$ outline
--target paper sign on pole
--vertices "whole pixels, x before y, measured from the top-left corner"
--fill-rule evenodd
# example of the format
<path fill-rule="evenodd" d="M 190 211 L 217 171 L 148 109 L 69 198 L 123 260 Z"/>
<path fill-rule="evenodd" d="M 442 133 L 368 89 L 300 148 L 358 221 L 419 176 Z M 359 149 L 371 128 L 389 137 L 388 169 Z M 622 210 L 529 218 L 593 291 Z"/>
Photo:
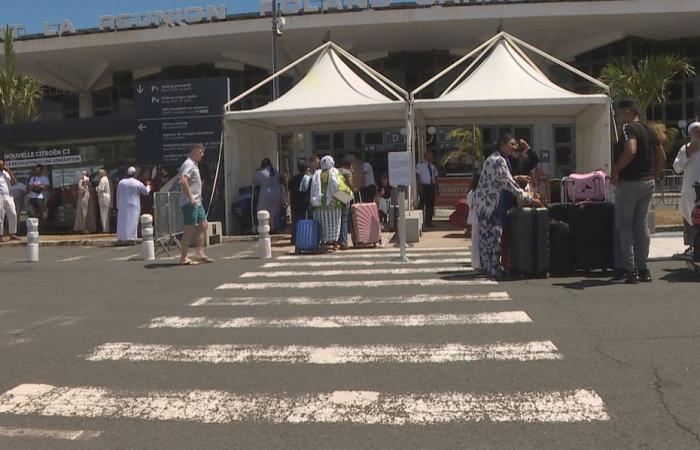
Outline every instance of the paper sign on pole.
<path fill-rule="evenodd" d="M 390 185 L 394 187 L 401 186 L 410 186 L 414 175 L 413 165 L 410 152 L 390 152 L 388 155 L 389 179 Z"/>

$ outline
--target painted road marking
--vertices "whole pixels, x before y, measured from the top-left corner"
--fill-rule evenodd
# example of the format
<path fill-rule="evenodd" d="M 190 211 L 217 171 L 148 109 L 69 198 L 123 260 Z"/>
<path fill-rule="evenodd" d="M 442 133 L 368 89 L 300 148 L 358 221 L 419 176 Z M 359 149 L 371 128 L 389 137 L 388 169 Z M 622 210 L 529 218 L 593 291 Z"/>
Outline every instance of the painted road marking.
<path fill-rule="evenodd" d="M 295 277 L 325 277 L 340 276 L 363 275 L 377 275 L 381 276 L 394 275 L 422 274 L 426 273 L 433 274 L 437 274 L 441 272 L 449 272 L 446 274 L 456 276 L 473 274 L 475 270 L 468 268 L 461 268 L 453 266 L 441 266 L 437 267 L 419 268 L 421 267 L 398 268 L 350 269 L 303 271 L 245 272 L 239 278 L 272 278 Z"/>
<path fill-rule="evenodd" d="M 532 322 L 530 318 L 524 311 L 508 311 L 502 312 L 467 314 L 425 314 L 403 315 L 347 315 L 325 316 L 306 316 L 286 318 L 258 317 L 242 317 L 227 319 L 219 319 L 204 317 L 193 317 L 165 316 L 152 319 L 149 323 L 142 326 L 144 328 L 252 328 L 256 327 L 275 328 L 334 328 L 357 327 L 413 327 L 486 324 L 503 324 L 526 323 Z"/>
<path fill-rule="evenodd" d="M 367 254 L 355 253 L 341 253 L 310 255 L 283 255 L 275 258 L 280 261 L 289 260 L 341 259 L 345 260 L 360 259 L 358 260 L 398 257 L 401 255 L 397 252 L 380 252 Z M 453 258 L 458 256 L 462 256 L 466 257 L 471 256 L 471 252 L 461 251 L 455 251 L 451 252 L 423 253 L 414 255 L 409 252 L 408 257 L 418 257 L 422 258 L 429 257 L 448 257 Z"/>
<path fill-rule="evenodd" d="M 431 279 L 416 279 L 412 280 L 376 280 L 354 281 L 329 281 L 307 282 L 287 282 L 265 283 L 226 283 L 214 288 L 218 290 L 226 290 L 230 289 L 243 290 L 289 289 L 343 288 L 368 288 L 402 286 L 415 286 L 430 287 L 439 286 L 443 287 L 448 286 L 464 286 L 497 285 L 496 281 L 485 279 L 453 280 Z"/>
<path fill-rule="evenodd" d="M 205 306 L 248 306 L 271 305 L 337 305 L 358 304 L 427 303 L 450 302 L 513 301 L 507 292 L 493 292 L 484 294 L 444 295 L 430 295 L 426 294 L 409 296 L 380 297 L 370 298 L 362 296 L 335 297 L 325 298 L 314 298 L 301 296 L 297 297 L 279 297 L 267 298 L 245 297 L 231 297 L 227 298 L 201 297 L 189 305 L 194 307 Z"/>
<path fill-rule="evenodd" d="M 79 256 L 62 259 L 55 261 L 60 263 L 65 262 L 72 262 L 81 260 L 90 257 L 86 255 L 82 255 L 84 256 Z"/>
<path fill-rule="evenodd" d="M 277 423 L 349 423 L 397 426 L 411 424 L 423 425 L 458 422 L 536 422 L 565 423 L 603 421 L 610 420 L 603 401 L 595 391 L 586 389 L 563 391 L 501 393 L 472 393 L 444 392 L 399 394 L 370 391 L 339 391 L 290 395 L 269 393 L 242 394 L 213 390 L 149 392 L 121 392 L 99 387 L 60 387 L 42 384 L 20 385 L 0 396 L 0 413 L 66 417 L 184 421 L 203 423 L 258 422 Z"/>
<path fill-rule="evenodd" d="M 80 440 L 88 440 L 96 438 L 103 433 L 96 431 L 72 430 L 59 430 L 28 428 L 6 427 L 0 427 L 0 437 L 21 438 L 38 438 L 64 440 L 69 440 L 73 441 Z"/>
<path fill-rule="evenodd" d="M 264 264 L 261 268 L 270 268 L 297 267 L 301 266 L 306 267 L 320 267 L 343 266 L 369 266 L 374 267 L 381 263 L 375 261 L 353 260 L 344 260 L 340 261 L 320 261 L 272 262 Z M 412 259 L 407 262 L 391 261 L 382 261 L 381 264 L 382 267 L 389 265 L 396 266 L 426 265 L 437 264 L 461 264 L 470 262 L 469 258 L 448 258 L 444 259 Z"/>
<path fill-rule="evenodd" d="M 563 359 L 557 348 L 551 341 L 535 341 L 523 343 L 499 343 L 483 345 L 467 345 L 456 343 L 436 345 L 375 345 L 347 346 L 335 345 L 323 347 L 294 345 L 285 346 L 236 345 L 179 346 L 126 343 L 107 343 L 96 348 L 86 359 L 90 361 L 121 361 L 143 362 L 147 361 L 226 364 L 235 363 L 262 363 L 323 364 L 406 363 L 418 364 L 431 363 L 465 362 L 486 360 L 507 361 L 519 361 L 558 360 Z"/>

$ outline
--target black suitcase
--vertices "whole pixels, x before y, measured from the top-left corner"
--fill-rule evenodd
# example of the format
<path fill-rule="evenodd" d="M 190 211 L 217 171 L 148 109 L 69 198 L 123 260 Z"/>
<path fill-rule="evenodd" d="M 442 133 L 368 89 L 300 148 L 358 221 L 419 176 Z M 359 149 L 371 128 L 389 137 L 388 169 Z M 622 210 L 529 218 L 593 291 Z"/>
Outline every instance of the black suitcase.
<path fill-rule="evenodd" d="M 549 219 L 565 223 L 572 227 L 573 221 L 573 210 L 575 205 L 571 203 L 550 203 L 548 206 L 549 215 Z"/>
<path fill-rule="evenodd" d="M 573 273 L 574 263 L 574 250 L 572 235 L 570 227 L 568 223 L 562 221 L 549 219 L 549 223 L 550 271 L 552 275 L 559 276 L 565 276 Z"/>
<path fill-rule="evenodd" d="M 576 203 L 573 209 L 573 220 L 571 224 L 571 229 L 573 236 L 575 260 L 575 267 L 584 271 L 599 270 L 605 271 L 615 266 L 615 241 L 614 208 L 613 203 L 603 202 L 587 202 Z"/>
<path fill-rule="evenodd" d="M 546 208 L 512 208 L 508 214 L 508 230 L 509 236 L 508 249 L 509 256 L 507 269 L 512 273 L 527 275 L 540 275 L 549 276 L 550 265 L 549 244 L 549 232 L 548 213 Z"/>

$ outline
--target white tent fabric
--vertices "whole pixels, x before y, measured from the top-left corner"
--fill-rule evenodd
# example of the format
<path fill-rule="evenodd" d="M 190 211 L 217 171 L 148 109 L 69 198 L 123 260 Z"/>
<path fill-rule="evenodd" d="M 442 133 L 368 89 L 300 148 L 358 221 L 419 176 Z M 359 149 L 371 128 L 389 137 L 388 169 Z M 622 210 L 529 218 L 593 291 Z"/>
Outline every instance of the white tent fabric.
<path fill-rule="evenodd" d="M 456 125 L 468 123 L 504 123 L 527 120 L 534 124 L 575 124 L 576 144 L 576 171 L 580 172 L 598 169 L 611 170 L 611 121 L 609 96 L 602 94 L 583 95 L 566 90 L 552 81 L 527 57 L 522 49 L 516 46 L 511 36 L 502 32 L 486 49 L 488 55 L 475 65 L 469 74 L 451 90 L 434 99 L 418 99 L 414 101 L 416 121 L 423 124 L 440 125 Z M 559 60 L 540 51 L 552 61 Z M 414 97 L 424 86 L 411 93 Z"/>
<path fill-rule="evenodd" d="M 226 173 L 225 179 L 226 190 L 227 218 L 231 217 L 230 205 L 238 196 L 238 188 L 250 184 L 252 175 L 262 157 L 266 156 L 277 162 L 278 133 L 286 131 L 312 131 L 332 127 L 345 128 L 362 125 L 402 127 L 407 125 L 408 93 L 371 69 L 362 62 L 330 42 L 311 52 L 226 104 L 227 111 L 224 116 Z M 273 79 L 282 75 L 315 54 L 319 55 L 304 77 L 281 97 L 259 108 L 241 111 L 230 111 L 232 105 Z M 344 62 L 349 60 L 359 71 L 363 72 L 383 86 L 394 98 L 388 96 L 373 87 Z M 233 227 L 229 224 L 227 231 L 231 233 Z"/>
<path fill-rule="evenodd" d="M 405 120 L 406 102 L 391 99 L 371 86 L 360 77 L 343 61 L 331 46 L 322 52 L 304 77 L 286 93 L 276 100 L 256 109 L 226 113 L 226 119 L 254 121 L 259 124 L 275 128 L 294 127 L 332 123 L 343 124 L 362 121 L 387 120 L 387 112 L 392 120 Z"/>

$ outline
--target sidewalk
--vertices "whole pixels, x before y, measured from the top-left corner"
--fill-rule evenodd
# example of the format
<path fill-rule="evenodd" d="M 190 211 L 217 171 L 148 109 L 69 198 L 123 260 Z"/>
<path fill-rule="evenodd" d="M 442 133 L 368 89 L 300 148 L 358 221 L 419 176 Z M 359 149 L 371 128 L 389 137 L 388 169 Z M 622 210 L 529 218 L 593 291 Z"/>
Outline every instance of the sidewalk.
<path fill-rule="evenodd" d="M 465 237 L 464 231 L 456 228 L 443 221 L 435 221 L 435 228 L 424 231 L 419 242 L 408 244 L 408 248 L 462 248 L 467 249 L 471 247 L 471 241 Z M 40 242 L 41 246 L 80 246 L 111 247 L 117 245 L 116 234 L 74 234 L 72 235 L 40 235 Z M 674 254 L 682 253 L 686 247 L 683 243 L 683 233 L 676 231 L 659 231 L 652 235 L 649 259 L 654 260 L 663 260 L 672 258 Z M 288 247 L 293 249 L 289 242 L 290 234 L 271 235 L 275 248 L 280 249 Z M 384 232 L 383 236 L 384 248 L 398 248 L 398 238 L 392 232 Z M 223 238 L 223 243 L 234 242 L 257 241 L 257 235 L 247 235 L 245 236 L 227 236 Z M 0 248 L 24 246 L 26 242 L 25 237 L 20 241 L 12 241 L 0 243 Z"/>

